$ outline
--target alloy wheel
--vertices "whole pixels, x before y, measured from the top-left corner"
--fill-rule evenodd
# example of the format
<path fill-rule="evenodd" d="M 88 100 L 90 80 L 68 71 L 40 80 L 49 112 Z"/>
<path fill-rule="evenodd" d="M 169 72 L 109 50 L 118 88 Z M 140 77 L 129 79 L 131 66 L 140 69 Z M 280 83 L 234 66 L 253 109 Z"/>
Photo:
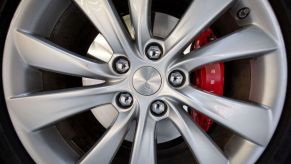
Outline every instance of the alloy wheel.
<path fill-rule="evenodd" d="M 43 2 L 28 0 L 22 2 L 11 26 L 6 43 L 4 61 L 4 87 L 7 105 L 14 126 L 22 142 L 32 157 L 38 162 L 53 161 L 53 163 L 65 162 L 96 163 L 110 163 L 118 150 L 134 120 L 137 122 L 130 161 L 132 163 L 156 163 L 156 127 L 158 123 L 166 119 L 171 121 L 183 137 L 196 160 L 200 163 L 221 163 L 252 162 L 256 161 L 268 144 L 276 128 L 282 110 L 286 89 L 287 70 L 284 44 L 279 26 L 270 6 L 267 1 L 203 0 L 194 0 L 171 33 L 164 40 L 153 35 L 151 24 L 151 0 L 129 0 L 130 15 L 135 33 L 133 41 L 111 1 L 97 0 L 75 0 L 74 2 L 88 17 L 108 42 L 113 51 L 110 60 L 106 63 L 99 63 L 69 51 L 46 40 L 45 37 L 52 27 L 44 27 L 42 19 L 33 16 L 37 13 L 44 17 L 48 14 L 51 21 L 56 22 L 58 17 L 57 13 L 46 13 L 46 9 L 52 6 L 64 7 L 68 3 L 51 1 Z M 190 80 L 192 71 L 204 65 L 220 61 L 228 61 L 237 60 L 244 58 L 252 58 L 252 88 L 249 102 L 218 96 L 199 90 L 191 85 Z M 60 120 L 105 104 L 112 104 L 118 112 L 117 118 L 102 138 L 84 156 L 79 157 L 64 141 L 53 125 Z M 239 30 L 227 35 L 197 51 L 193 51 L 186 55 L 182 53 L 200 33 L 226 12 L 231 13 L 239 26 Z M 194 108 L 235 133 L 235 137 L 229 142 L 229 146 L 222 150 L 215 143 L 198 125 L 194 123 L 183 108 L 184 105 Z M 40 69 L 73 76 L 105 80 L 101 84 L 48 92 L 40 92 L 42 87 L 38 80 L 42 78 Z M 252 14 L 239 13 L 244 6 L 253 7 Z M 208 2 L 212 5 L 201 11 Z M 276 79 L 275 83 L 270 79 Z M 244 153 L 248 155 L 240 157 Z"/>

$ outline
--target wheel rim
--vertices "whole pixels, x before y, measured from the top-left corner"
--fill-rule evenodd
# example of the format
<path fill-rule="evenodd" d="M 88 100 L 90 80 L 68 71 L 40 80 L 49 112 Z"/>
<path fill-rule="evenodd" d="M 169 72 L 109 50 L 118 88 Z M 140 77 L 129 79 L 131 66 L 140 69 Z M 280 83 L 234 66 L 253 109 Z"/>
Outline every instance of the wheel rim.
<path fill-rule="evenodd" d="M 274 132 L 280 116 L 285 98 L 287 75 L 287 68 L 284 44 L 279 26 L 268 2 L 262 0 L 254 2 L 250 0 L 235 2 L 228 0 L 220 2 L 208 0 L 214 6 L 205 11 L 197 10 L 208 2 L 202 1 L 194 1 L 170 35 L 164 40 L 153 38 L 150 29 L 149 7 L 150 2 L 146 0 L 135 0 L 129 1 L 132 20 L 135 31 L 136 42 L 132 42 L 111 3 L 107 1 L 86 1 L 76 0 L 76 4 L 83 10 L 106 39 L 113 50 L 113 56 L 107 64 L 99 64 L 63 49 L 35 35 L 47 36 L 52 26 L 39 25 L 44 22 L 38 16 L 48 17 L 52 23 L 57 20 L 59 12 L 45 12 L 50 6 L 58 6 L 55 10 L 61 11 L 69 2 L 57 2 L 49 1 L 43 2 L 25 1 L 21 3 L 13 21 L 8 34 L 4 53 L 3 80 L 6 101 L 13 124 L 22 142 L 32 157 L 38 162 L 52 161 L 57 162 L 74 162 L 79 161 L 83 163 L 108 163 L 112 160 L 126 133 L 131 122 L 137 118 L 137 128 L 131 156 L 131 163 L 136 163 L 142 161 L 146 163 L 155 163 L 156 159 L 155 144 L 155 129 L 157 122 L 167 118 L 173 122 L 184 138 L 193 154 L 200 163 L 255 162 L 267 145 Z M 262 105 L 253 104 L 216 96 L 200 91 L 192 87 L 189 82 L 189 73 L 194 69 L 206 64 L 218 61 L 233 60 L 250 57 L 255 58 L 252 62 L 252 87 L 249 99 Z M 87 110 L 93 107 L 113 103 L 119 114 L 114 123 L 103 138 L 81 159 L 62 139 L 55 128 L 50 125 L 63 118 Z M 198 51 L 186 56 L 179 55 L 192 40 L 196 36 L 211 23 L 229 9 L 236 18 L 238 10 L 248 5 L 252 12 L 247 19 L 236 19 L 241 29 Z M 36 69 L 41 69 L 83 77 L 103 79 L 109 82 L 97 86 L 34 94 L 33 90 L 38 90 L 42 86 L 35 86 L 31 87 L 29 83 L 38 84 L 37 79 L 41 78 L 41 73 Z M 198 128 L 181 109 L 184 104 L 193 107 L 238 134 L 228 144 L 223 151 L 218 148 L 209 137 Z M 147 67 L 157 70 L 161 78 L 161 86 L 152 94 L 140 94 L 133 85 L 137 70 Z M 112 67 L 115 59 L 124 56 L 130 61 L 130 70 L 124 74 L 117 74 Z M 186 81 L 182 87 L 173 87 L 167 80 L 170 73 L 175 70 L 179 70 L 185 74 Z M 135 100 L 130 108 L 123 109 L 115 102 L 119 92 L 130 92 Z M 163 50 L 163 56 L 158 60 L 150 60 L 146 54 L 146 47 L 152 43 L 159 44 Z M 167 104 L 168 111 L 160 117 L 152 114 L 150 109 L 151 103 L 159 99 Z M 26 78 L 28 74 L 33 75 L 34 79 Z"/>

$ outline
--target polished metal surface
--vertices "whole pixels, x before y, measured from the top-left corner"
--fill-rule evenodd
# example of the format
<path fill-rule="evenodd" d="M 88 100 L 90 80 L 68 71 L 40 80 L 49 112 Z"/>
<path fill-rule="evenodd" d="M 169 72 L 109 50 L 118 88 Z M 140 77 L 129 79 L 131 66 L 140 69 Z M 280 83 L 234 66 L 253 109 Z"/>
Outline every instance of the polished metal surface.
<path fill-rule="evenodd" d="M 133 76 L 133 85 L 136 91 L 141 94 L 145 96 L 149 96 L 154 94 L 158 91 L 161 86 L 162 82 L 162 78 L 160 74 L 155 68 L 151 67 L 142 67 L 135 72 Z"/>
<path fill-rule="evenodd" d="M 97 63 L 82 56 L 71 52 L 46 40 L 60 16 L 72 1 L 66 0 L 46 0 L 42 1 L 30 0 L 21 2 L 11 24 L 7 37 L 4 51 L 3 66 L 3 85 L 8 110 L 15 129 L 21 141 L 28 152 L 37 163 L 110 163 L 118 150 L 135 119 L 136 125 L 130 163 L 143 163 L 147 164 L 156 163 L 156 138 L 158 124 L 167 120 L 171 121 L 184 138 L 191 151 L 199 163 L 254 163 L 260 156 L 268 144 L 275 130 L 282 112 L 285 97 L 287 80 L 287 68 L 285 47 L 280 27 L 269 3 L 265 0 L 220 0 L 194 0 L 187 10 L 168 35 L 160 33 L 165 39 L 156 39 L 149 27 L 151 20 L 149 12 L 151 0 L 130 0 L 129 4 L 135 40 L 128 33 L 111 1 L 97 0 L 75 0 L 75 4 L 79 6 L 108 42 L 112 50 L 97 51 L 103 52 L 105 56 L 112 52 L 111 58 L 105 63 Z M 170 73 L 174 70 L 180 70 L 186 72 L 212 62 L 234 60 L 251 57 L 252 76 L 250 94 L 251 103 L 213 95 L 196 89 L 186 81 L 184 87 L 172 88 L 167 81 Z M 102 138 L 87 153 L 82 158 L 67 144 L 54 126 L 56 122 L 84 111 L 111 103 L 118 113 L 116 118 Z M 241 29 L 232 33 L 197 51 L 181 55 L 185 47 L 203 30 L 220 17 L 228 10 Z M 206 115 L 236 134 L 226 144 L 222 151 L 214 141 L 190 120 L 187 114 L 183 109 L 183 104 L 193 108 Z M 106 83 L 91 86 L 43 92 L 43 82 L 41 70 L 45 70 L 80 77 L 102 80 Z M 120 56 L 126 56 L 131 63 L 130 70 L 125 74 L 116 74 L 111 64 Z M 144 51 L 149 43 L 159 43 L 163 49 L 163 56 L 157 61 L 149 60 Z M 162 117 L 156 117 L 150 111 L 151 103 L 158 99 L 164 101 L 169 108 Z M 132 93 L 133 103 L 130 108 L 122 109 L 116 103 L 116 95 L 125 92 Z M 243 20 L 237 18 L 237 11 L 246 6 L 250 7 L 251 13 Z M 207 10 L 200 10 L 207 5 Z M 188 73 L 184 78 L 189 79 Z"/>
<path fill-rule="evenodd" d="M 153 60 L 157 60 L 160 59 L 161 55 L 162 57 L 162 50 L 160 46 L 155 44 L 152 44 L 148 45 L 146 52 L 149 59 Z"/>
<path fill-rule="evenodd" d="M 122 108 L 126 108 L 130 107 L 133 103 L 133 98 L 131 94 L 129 93 L 121 93 L 117 96 L 118 98 L 118 102 Z"/>
<path fill-rule="evenodd" d="M 158 100 L 154 102 L 151 104 L 151 111 L 154 115 L 158 116 L 162 116 L 165 112 L 166 113 L 167 108 L 166 104 L 162 101 L 160 100 Z"/>
<path fill-rule="evenodd" d="M 130 65 L 129 61 L 125 58 L 118 58 L 113 62 L 115 62 L 114 64 L 116 72 L 122 74 L 126 73 L 130 69 Z"/>
<path fill-rule="evenodd" d="M 167 36 L 173 29 L 177 23 L 178 19 L 170 15 L 165 14 L 156 12 L 155 14 L 155 18 L 153 26 L 153 32 L 154 36 L 163 38 Z M 112 52 L 111 48 L 107 42 L 101 34 L 98 34 L 88 51 L 89 54 L 97 59 L 105 62 L 109 62 L 112 54 L 106 52 Z M 180 137 L 180 133 L 175 127 L 169 120 L 165 120 L 157 124 L 156 136 L 157 138 L 157 143 L 162 143 L 170 141 Z M 111 105 L 106 105 L 102 106 L 95 107 L 92 111 L 97 120 L 107 129 L 113 123 L 116 118 L 117 113 L 115 108 Z M 87 86 L 99 84 L 103 82 L 102 80 L 95 79 L 83 78 L 83 86 Z M 130 129 L 125 138 L 125 140 L 133 142 L 134 138 L 135 130 L 136 126 L 132 125 Z M 125 15 L 123 19 L 127 27 L 131 33 L 131 35 L 134 35 L 133 30 L 134 30 L 131 24 L 130 20 L 129 15 Z M 105 52 L 101 47 L 105 47 Z"/>
<path fill-rule="evenodd" d="M 178 71 L 174 71 L 170 73 L 169 79 L 169 83 L 174 87 L 180 87 L 184 84 L 185 80 L 185 76 L 182 72 Z"/>

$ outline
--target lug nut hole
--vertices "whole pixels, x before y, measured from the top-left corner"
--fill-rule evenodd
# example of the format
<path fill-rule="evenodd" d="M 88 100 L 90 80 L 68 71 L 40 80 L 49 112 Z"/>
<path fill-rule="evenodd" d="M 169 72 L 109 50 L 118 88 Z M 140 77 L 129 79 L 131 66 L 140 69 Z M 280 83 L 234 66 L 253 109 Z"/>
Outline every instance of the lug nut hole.
<path fill-rule="evenodd" d="M 113 67 L 114 71 L 118 73 L 119 74 L 124 74 L 128 72 L 130 68 L 130 64 L 129 60 L 125 57 L 117 57 L 114 61 L 113 63 Z"/>
<path fill-rule="evenodd" d="M 147 45 L 145 52 L 147 57 L 151 60 L 159 60 L 163 54 L 163 50 L 161 45 L 157 43 L 149 43 L 151 44 Z"/>
<path fill-rule="evenodd" d="M 186 79 L 185 75 L 182 71 L 176 70 L 174 71 L 172 71 L 169 76 L 168 80 L 171 85 L 176 88 L 178 87 L 182 87 L 185 83 Z"/>
<path fill-rule="evenodd" d="M 158 100 L 157 100 L 153 102 L 150 107 L 151 113 L 155 116 L 160 117 L 164 115 L 167 111 L 167 106 L 164 101 Z"/>
<path fill-rule="evenodd" d="M 119 93 L 116 98 L 117 105 L 121 108 L 125 109 L 131 107 L 133 103 L 133 98 L 131 94 L 126 92 L 122 92 L 124 93 Z"/>

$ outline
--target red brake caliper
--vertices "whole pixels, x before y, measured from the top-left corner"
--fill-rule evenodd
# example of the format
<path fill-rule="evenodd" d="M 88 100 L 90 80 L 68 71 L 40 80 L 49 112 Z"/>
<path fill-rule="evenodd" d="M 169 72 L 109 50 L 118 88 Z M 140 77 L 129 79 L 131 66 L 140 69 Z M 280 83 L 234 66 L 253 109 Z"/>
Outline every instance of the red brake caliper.
<path fill-rule="evenodd" d="M 192 84 L 197 87 L 204 91 L 210 92 L 217 95 L 223 95 L 224 81 L 224 63 L 220 62 L 221 63 L 214 63 L 206 65 L 199 69 L 194 71 L 193 74 Z M 210 42 L 215 40 L 216 38 L 212 30 L 210 29 L 205 30 L 207 31 L 202 32 L 198 38 L 196 39 L 192 45 L 191 49 L 194 50 L 201 48 L 201 47 Z M 190 114 L 193 120 L 194 121 L 203 129 L 207 132 L 212 125 L 213 124 L 213 120 L 212 120 L 206 116 L 199 112 L 195 110 L 191 110 Z"/>

